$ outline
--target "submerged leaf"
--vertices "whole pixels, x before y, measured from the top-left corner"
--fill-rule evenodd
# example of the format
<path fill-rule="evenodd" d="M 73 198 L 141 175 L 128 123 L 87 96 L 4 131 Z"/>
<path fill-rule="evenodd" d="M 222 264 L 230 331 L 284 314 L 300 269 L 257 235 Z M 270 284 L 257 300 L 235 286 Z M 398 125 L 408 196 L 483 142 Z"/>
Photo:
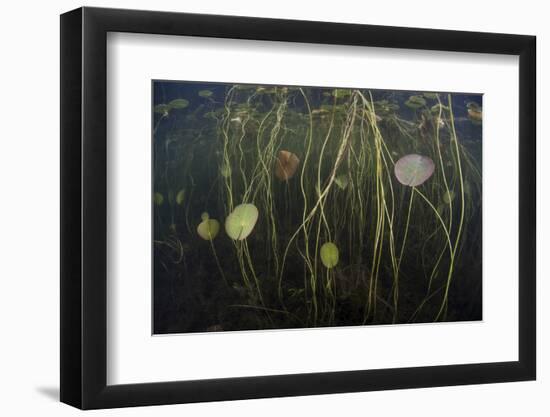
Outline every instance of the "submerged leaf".
<path fill-rule="evenodd" d="M 481 107 L 478 103 L 474 102 L 468 102 L 466 105 L 466 106 L 469 110 L 471 109 L 475 111 L 481 111 Z"/>
<path fill-rule="evenodd" d="M 437 93 L 429 92 L 425 92 L 423 93 L 424 97 L 425 97 L 429 99 L 437 99 Z"/>
<path fill-rule="evenodd" d="M 198 94 L 200 97 L 207 98 L 211 97 L 213 94 L 213 92 L 209 90 L 202 90 L 198 92 Z"/>
<path fill-rule="evenodd" d="M 178 205 L 182 205 L 184 200 L 185 190 L 183 189 L 179 191 L 176 196 L 176 202 Z"/>
<path fill-rule="evenodd" d="M 320 251 L 321 260 L 323 264 L 326 268 L 330 269 L 337 265 L 339 260 L 339 251 L 337 246 L 332 242 L 328 242 L 323 244 Z"/>
<path fill-rule="evenodd" d="M 202 239 L 207 240 L 213 240 L 217 235 L 219 233 L 220 225 L 218 221 L 214 219 L 209 219 L 208 213 L 204 213 L 201 217 L 202 221 L 197 227 L 197 232 Z"/>
<path fill-rule="evenodd" d="M 332 95 L 338 98 L 341 98 L 350 96 L 353 90 L 349 89 L 338 88 L 333 90 Z"/>
<path fill-rule="evenodd" d="M 448 191 L 446 191 L 443 195 L 443 200 L 446 204 L 450 204 L 451 201 L 454 200 L 455 195 L 454 191 L 450 190 Z"/>
<path fill-rule="evenodd" d="M 413 187 L 420 185 L 430 178 L 434 172 L 435 166 L 431 158 L 425 156 L 414 154 L 410 154 L 403 157 L 396 162 L 394 170 L 396 177 L 401 184 Z"/>
<path fill-rule="evenodd" d="M 159 113 L 165 115 L 166 115 L 169 113 L 170 107 L 169 105 L 163 104 L 159 104 L 154 107 L 154 111 L 155 113 Z"/>
<path fill-rule="evenodd" d="M 225 227 L 228 236 L 234 240 L 242 240 L 249 236 L 253 229 L 258 219 L 258 210 L 254 204 L 242 204 L 237 206 L 236 206 L 232 213 L 226 218 Z"/>
<path fill-rule="evenodd" d="M 224 163 L 220 168 L 220 172 L 223 178 L 229 178 L 231 175 L 231 168 L 228 164 Z"/>
<path fill-rule="evenodd" d="M 343 174 L 336 176 L 334 180 L 337 185 L 340 189 L 345 190 L 347 187 L 349 183 L 349 179 L 347 175 Z"/>
<path fill-rule="evenodd" d="M 290 152 L 285 150 L 280 150 L 276 162 L 275 170 L 275 174 L 277 178 L 283 181 L 287 181 L 294 176 L 299 165 L 300 161 L 298 157 L 294 154 Z"/>
<path fill-rule="evenodd" d="M 430 108 L 431 112 L 435 114 L 435 113 L 439 113 L 440 109 L 441 109 L 442 112 L 447 111 L 450 109 L 446 106 L 438 103 L 434 105 Z"/>
<path fill-rule="evenodd" d="M 161 193 L 157 192 L 155 192 L 153 198 L 154 203 L 155 205 L 160 206 L 162 205 L 164 201 L 164 197 Z"/>
<path fill-rule="evenodd" d="M 405 103 L 405 105 L 413 109 L 417 109 L 425 105 L 426 105 L 426 101 L 422 96 L 418 95 L 413 95 L 409 97 L 409 98 Z"/>
<path fill-rule="evenodd" d="M 471 109 L 469 106 L 468 111 L 468 116 L 471 121 L 475 124 L 481 124 L 482 120 L 482 112 L 481 108 L 476 108 L 472 107 Z"/>
<path fill-rule="evenodd" d="M 168 104 L 170 108 L 175 109 L 181 109 L 185 108 L 189 105 L 189 101 L 185 99 L 180 99 L 175 99 L 170 102 Z"/>

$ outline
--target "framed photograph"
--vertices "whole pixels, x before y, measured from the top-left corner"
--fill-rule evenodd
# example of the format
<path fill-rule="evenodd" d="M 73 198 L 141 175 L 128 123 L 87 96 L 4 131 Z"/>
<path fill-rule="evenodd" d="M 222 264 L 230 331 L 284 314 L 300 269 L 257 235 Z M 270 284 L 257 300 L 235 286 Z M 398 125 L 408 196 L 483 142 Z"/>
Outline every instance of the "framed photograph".
<path fill-rule="evenodd" d="M 85 409 L 533 380 L 536 374 L 535 255 L 535 38 L 531 36 L 127 10 L 81 8 L 61 15 L 61 401 Z"/>

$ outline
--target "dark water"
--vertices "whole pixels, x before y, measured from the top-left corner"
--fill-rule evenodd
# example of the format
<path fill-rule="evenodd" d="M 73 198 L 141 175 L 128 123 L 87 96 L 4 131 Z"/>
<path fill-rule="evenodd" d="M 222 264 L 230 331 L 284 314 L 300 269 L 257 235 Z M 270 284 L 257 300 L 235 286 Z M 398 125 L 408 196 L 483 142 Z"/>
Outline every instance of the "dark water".
<path fill-rule="evenodd" d="M 481 246 L 482 95 L 365 89 L 345 89 L 157 81 L 153 85 L 153 172 L 154 334 L 171 333 L 450 321 L 481 320 L 482 305 Z M 422 184 L 409 186 L 422 176 L 424 165 L 404 165 L 414 171 L 408 185 L 394 169 L 398 160 L 413 153 L 434 170 Z"/>

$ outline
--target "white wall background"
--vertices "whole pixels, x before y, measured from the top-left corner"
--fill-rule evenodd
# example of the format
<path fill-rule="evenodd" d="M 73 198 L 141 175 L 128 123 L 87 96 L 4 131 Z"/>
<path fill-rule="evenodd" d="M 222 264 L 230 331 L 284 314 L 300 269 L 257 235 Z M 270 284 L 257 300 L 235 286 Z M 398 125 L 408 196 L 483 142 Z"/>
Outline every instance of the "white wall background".
<path fill-rule="evenodd" d="M 0 414 L 10 416 L 34 414 L 68 416 L 78 414 L 76 410 L 58 403 L 59 273 L 59 14 L 82 5 L 78 1 L 62 0 L 54 2 L 4 2 L 0 19 L 0 189 L 3 195 L 0 210 L 0 328 L 2 333 L 0 347 Z M 550 180 L 550 164 L 543 165 L 550 148 L 542 139 L 550 131 L 543 131 L 544 97 L 550 97 L 550 88 L 543 75 L 548 72 L 550 55 L 550 28 L 547 24 L 544 2 L 534 0 L 490 2 L 463 0 L 454 3 L 428 0 L 389 0 L 381 2 L 363 2 L 350 0 L 303 2 L 284 0 L 261 2 L 257 0 L 208 0 L 189 2 L 170 0 L 150 0 L 98 1 L 88 0 L 85 5 L 206 13 L 242 15 L 434 28 L 533 34 L 538 36 L 538 98 L 539 228 L 538 303 L 539 361 L 537 382 L 351 394 L 113 410 L 94 412 L 94 415 L 169 416 L 173 415 L 214 416 L 268 416 L 310 414 L 318 416 L 355 415 L 462 416 L 466 415 L 545 416 L 550 412 L 550 362 L 547 357 L 550 341 L 550 328 L 545 320 L 550 316 L 550 304 L 543 301 L 550 295 L 550 285 L 545 278 L 550 272 L 545 259 L 550 246 L 550 220 L 541 214 L 550 211 L 550 193 L 545 183 Z"/>

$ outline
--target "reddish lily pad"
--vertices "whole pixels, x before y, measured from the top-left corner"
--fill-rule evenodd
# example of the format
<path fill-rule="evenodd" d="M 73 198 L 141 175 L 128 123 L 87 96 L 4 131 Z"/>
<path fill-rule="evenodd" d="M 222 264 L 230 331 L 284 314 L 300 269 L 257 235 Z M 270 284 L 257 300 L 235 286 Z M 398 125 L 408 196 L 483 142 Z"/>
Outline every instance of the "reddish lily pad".
<path fill-rule="evenodd" d="M 401 184 L 413 187 L 419 186 L 431 177 L 434 171 L 435 167 L 433 160 L 430 158 L 425 156 L 414 154 L 410 154 L 403 157 L 396 162 L 394 170 L 396 177 Z"/>

